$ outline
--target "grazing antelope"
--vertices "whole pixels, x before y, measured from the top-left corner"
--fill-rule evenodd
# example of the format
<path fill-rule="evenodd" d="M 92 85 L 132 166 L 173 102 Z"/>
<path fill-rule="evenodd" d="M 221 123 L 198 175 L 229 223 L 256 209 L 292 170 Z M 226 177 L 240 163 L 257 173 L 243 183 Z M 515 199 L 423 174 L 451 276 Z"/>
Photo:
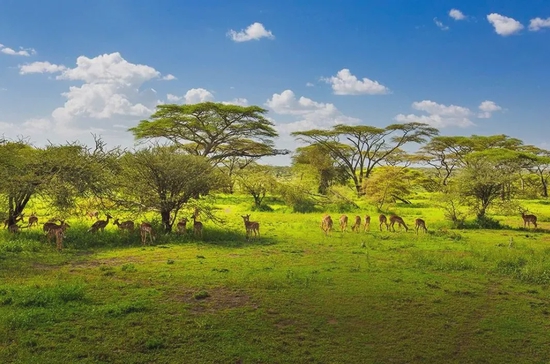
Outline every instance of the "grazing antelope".
<path fill-rule="evenodd" d="M 86 216 L 93 220 L 94 219 L 99 219 L 99 211 L 91 211 L 86 213 Z"/>
<path fill-rule="evenodd" d="M 145 245 L 147 240 L 147 235 L 149 235 L 149 240 L 151 244 L 152 244 L 155 238 L 151 223 L 143 222 L 140 226 L 140 233 L 141 237 L 142 245 Z"/>
<path fill-rule="evenodd" d="M 381 214 L 380 216 L 379 214 L 380 231 L 382 231 L 382 225 L 384 224 L 386 225 L 386 229 L 389 230 L 389 226 L 387 221 L 387 217 L 383 214 Z"/>
<path fill-rule="evenodd" d="M 46 222 L 43 227 L 43 231 L 46 233 L 48 242 L 50 242 L 52 237 L 56 237 L 57 241 L 57 237 L 55 232 L 56 230 L 60 230 L 64 233 L 67 228 L 71 226 L 63 220 L 62 219 L 60 225 L 58 225 L 52 222 Z"/>
<path fill-rule="evenodd" d="M 37 217 L 35 212 L 34 212 L 29 216 L 28 220 L 28 224 L 27 228 L 30 228 L 35 225 L 38 226 L 38 217 Z"/>
<path fill-rule="evenodd" d="M 128 220 L 121 223 L 120 223 L 118 218 L 114 220 L 113 224 L 117 226 L 121 230 L 125 230 L 133 233 L 135 225 L 133 221 Z"/>
<path fill-rule="evenodd" d="M 177 225 L 177 233 L 182 234 L 186 234 L 186 230 L 187 222 L 189 221 L 188 218 L 181 218 Z"/>
<path fill-rule="evenodd" d="M 108 225 L 109 221 L 109 220 L 113 217 L 108 214 L 106 214 L 107 219 L 105 220 L 99 220 L 94 223 L 88 231 L 89 232 L 95 233 L 99 230 L 101 230 L 103 232 L 106 226 Z"/>
<path fill-rule="evenodd" d="M 259 230 L 260 226 L 259 222 L 250 221 L 250 215 L 248 214 L 240 217 L 244 218 L 243 219 L 245 225 L 246 233 L 246 238 L 249 239 L 251 232 L 254 233 L 254 237 L 260 237 L 260 232 Z"/>
<path fill-rule="evenodd" d="M 427 228 L 423 219 L 419 218 L 418 217 L 415 221 L 415 226 L 416 234 L 418 234 L 418 230 L 421 228 L 426 233 L 428 232 Z"/>
<path fill-rule="evenodd" d="M 521 215 L 523 219 L 524 223 L 524 228 L 529 227 L 530 227 L 531 223 L 533 223 L 534 227 L 537 228 L 537 218 L 535 215 L 531 214 L 526 215 L 524 212 L 521 212 Z"/>
<path fill-rule="evenodd" d="M 325 233 L 325 235 L 329 235 L 328 234 L 333 227 L 333 221 L 330 215 L 325 215 L 322 220 L 321 223 L 321 228 Z"/>
<path fill-rule="evenodd" d="M 61 252 L 63 245 L 63 240 L 65 236 L 64 234 L 65 230 L 65 226 L 61 226 L 53 228 L 52 228 L 48 231 L 47 236 L 49 242 L 51 238 L 55 237 L 57 250 Z"/>
<path fill-rule="evenodd" d="M 370 230 L 370 226 L 371 218 L 368 214 L 367 216 L 366 214 L 365 219 L 364 231 Z"/>
<path fill-rule="evenodd" d="M 353 224 L 351 230 L 357 232 L 361 232 L 360 231 L 362 220 L 361 216 L 358 216 L 358 214 L 355 218 L 354 226 Z"/>
<path fill-rule="evenodd" d="M 348 216 L 346 215 L 342 215 L 339 220 L 340 226 L 342 232 L 346 231 L 348 222 Z"/>
<path fill-rule="evenodd" d="M 390 218 L 390 226 L 392 229 L 392 231 L 396 231 L 395 230 L 394 226 L 396 222 L 399 226 L 403 226 L 408 232 L 408 228 L 402 218 L 396 215 L 391 215 Z"/>

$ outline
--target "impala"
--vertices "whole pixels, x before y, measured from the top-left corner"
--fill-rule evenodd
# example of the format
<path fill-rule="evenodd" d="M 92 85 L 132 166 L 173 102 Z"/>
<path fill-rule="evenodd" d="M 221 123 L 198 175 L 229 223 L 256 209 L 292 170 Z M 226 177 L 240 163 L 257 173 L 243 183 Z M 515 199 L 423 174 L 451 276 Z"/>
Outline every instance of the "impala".
<path fill-rule="evenodd" d="M 108 214 L 106 214 L 107 219 L 105 220 L 99 220 L 94 223 L 88 231 L 89 232 L 95 233 L 99 230 L 101 230 L 103 232 L 106 226 L 108 225 L 109 221 L 109 220 L 113 217 Z"/>
<path fill-rule="evenodd" d="M 47 236 L 49 242 L 52 237 L 55 237 L 56 241 L 56 246 L 58 251 L 61 251 L 63 246 L 63 238 L 65 237 L 64 233 L 65 231 L 65 227 L 63 226 L 57 226 L 59 227 L 52 228 L 48 231 Z"/>
<path fill-rule="evenodd" d="M 364 231 L 370 230 L 370 226 L 371 218 L 368 214 L 367 216 L 366 214 L 365 219 Z"/>
<path fill-rule="evenodd" d="M 181 234 L 186 234 L 186 230 L 187 222 L 190 221 L 186 218 L 181 218 L 177 225 L 177 232 Z"/>
<path fill-rule="evenodd" d="M 198 210 L 196 210 L 192 217 L 193 219 L 193 228 L 194 234 L 197 238 L 199 235 L 202 240 L 203 232 L 203 226 L 202 222 L 198 221 L 197 220 L 198 214 Z"/>
<path fill-rule="evenodd" d="M 71 225 L 67 224 L 64 220 L 61 220 L 60 226 L 52 222 L 46 222 L 43 227 L 43 231 L 46 233 L 48 242 L 50 242 L 51 238 L 55 237 L 56 238 L 56 242 L 58 242 L 58 239 L 56 231 L 61 231 L 63 234 L 63 236 L 61 236 L 61 244 L 63 239 L 65 230 Z M 59 246 L 58 244 L 58 248 L 59 250 Z"/>
<path fill-rule="evenodd" d="M 526 216 L 525 212 L 522 211 L 521 214 L 522 217 L 524 222 L 524 228 L 529 227 L 530 227 L 531 223 L 533 223 L 534 227 L 537 228 L 537 218 L 536 216 L 532 214 L 527 214 Z"/>
<path fill-rule="evenodd" d="M 240 217 L 244 218 L 243 219 L 245 225 L 246 233 L 246 237 L 248 240 L 252 232 L 254 235 L 254 237 L 260 237 L 260 232 L 259 230 L 260 226 L 259 222 L 251 221 L 250 220 L 250 215 L 248 214 Z"/>
<path fill-rule="evenodd" d="M 339 220 L 341 231 L 344 232 L 347 228 L 348 220 L 348 216 L 346 215 L 342 215 Z"/>
<path fill-rule="evenodd" d="M 354 226 L 353 224 L 352 227 L 352 231 L 359 232 L 361 232 L 360 231 L 362 220 L 361 216 L 357 215 L 355 218 Z"/>
<path fill-rule="evenodd" d="M 133 233 L 135 226 L 134 222 L 130 220 L 122 222 L 121 224 L 119 221 L 119 219 L 115 219 L 113 222 L 114 225 L 119 226 L 117 227 L 121 230 L 125 230 Z"/>
<path fill-rule="evenodd" d="M 149 240 L 151 244 L 152 244 L 155 238 L 151 223 L 143 222 L 140 226 L 140 233 L 141 237 L 142 245 L 145 245 L 147 240 L 147 236 L 149 236 Z"/>
<path fill-rule="evenodd" d="M 24 222 L 24 213 L 19 214 L 21 215 L 15 217 L 14 222 L 15 223 L 20 222 Z M 10 224 L 10 222 L 9 218 L 4 220 L 4 228 L 9 228 Z"/>
<path fill-rule="evenodd" d="M 26 227 L 30 228 L 34 225 L 38 226 L 38 217 L 37 217 L 35 212 L 34 212 L 29 216 L 28 221 L 28 226 Z"/>
<path fill-rule="evenodd" d="M 392 231 L 396 231 L 395 230 L 394 226 L 397 222 L 399 226 L 403 226 L 408 232 L 408 228 L 402 218 L 396 215 L 392 215 L 391 217 L 390 215 L 390 226 L 392 229 Z"/>
<path fill-rule="evenodd" d="M 420 229 L 424 229 L 423 230 L 426 234 L 428 231 L 424 220 L 420 218 L 417 218 L 415 221 L 415 226 L 416 234 L 418 234 L 418 230 Z"/>
<path fill-rule="evenodd" d="M 384 224 L 386 225 L 386 229 L 389 230 L 389 226 L 387 221 L 387 217 L 383 214 L 381 214 L 380 216 L 379 214 L 380 231 L 382 231 L 382 225 Z"/>
<path fill-rule="evenodd" d="M 325 235 L 329 235 L 328 234 L 333 227 L 333 221 L 330 215 L 326 215 L 322 218 L 321 225 L 321 229 L 324 231 Z"/>

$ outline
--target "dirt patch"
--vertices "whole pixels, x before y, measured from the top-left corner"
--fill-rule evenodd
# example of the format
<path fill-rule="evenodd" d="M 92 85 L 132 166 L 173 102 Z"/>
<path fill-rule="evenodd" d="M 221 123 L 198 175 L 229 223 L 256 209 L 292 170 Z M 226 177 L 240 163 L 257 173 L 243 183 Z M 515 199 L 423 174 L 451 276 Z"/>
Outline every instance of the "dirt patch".
<path fill-rule="evenodd" d="M 252 309 L 257 309 L 258 305 L 254 303 L 248 295 L 241 291 L 233 290 L 223 287 L 214 288 L 206 290 L 209 296 L 201 299 L 194 298 L 197 292 L 188 291 L 182 294 L 180 293 L 172 295 L 170 299 L 183 303 L 188 304 L 191 312 L 197 314 L 215 312 L 228 309 L 232 309 L 244 307 L 248 307 Z"/>

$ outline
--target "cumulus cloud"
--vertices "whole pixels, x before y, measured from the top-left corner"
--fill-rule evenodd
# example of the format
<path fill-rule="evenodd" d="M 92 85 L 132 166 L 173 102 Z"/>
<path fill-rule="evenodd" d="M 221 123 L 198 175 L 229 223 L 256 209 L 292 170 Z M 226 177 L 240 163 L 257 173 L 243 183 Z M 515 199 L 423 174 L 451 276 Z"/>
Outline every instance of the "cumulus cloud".
<path fill-rule="evenodd" d="M 249 26 L 245 29 L 238 32 L 232 29 L 228 31 L 226 35 L 231 39 L 236 42 L 242 42 L 254 40 L 259 40 L 263 38 L 271 39 L 275 39 L 275 37 L 271 31 L 266 30 L 263 24 L 258 22 L 255 22 Z"/>
<path fill-rule="evenodd" d="M 494 102 L 492 101 L 487 100 L 482 102 L 479 106 L 479 110 L 482 111 L 478 114 L 478 118 L 489 118 L 491 117 L 493 112 L 499 111 L 503 109 L 502 108 Z"/>
<path fill-rule="evenodd" d="M 308 82 L 306 83 L 306 87 L 313 87 L 316 85 L 312 84 L 314 83 Z"/>
<path fill-rule="evenodd" d="M 32 48 L 27 48 L 19 47 L 19 50 L 15 50 L 11 48 L 7 47 L 2 44 L 0 44 L 0 52 L 8 55 L 17 56 L 24 56 L 28 57 L 36 54 L 36 51 Z"/>
<path fill-rule="evenodd" d="M 494 28 L 496 33 L 502 36 L 508 36 L 516 33 L 523 29 L 524 27 L 520 22 L 512 18 L 508 17 L 496 13 L 492 13 L 487 16 L 487 20 L 492 24 Z"/>
<path fill-rule="evenodd" d="M 229 104 L 243 106 L 248 106 L 249 104 L 248 100 L 245 98 L 236 98 L 230 101 L 222 101 L 223 104 Z"/>
<path fill-rule="evenodd" d="M 23 75 L 25 74 L 40 73 L 57 73 L 66 70 L 66 67 L 63 65 L 50 64 L 52 63 L 46 61 L 44 62 L 34 62 L 29 64 L 19 65 L 19 73 Z"/>
<path fill-rule="evenodd" d="M 456 9 L 451 9 L 449 12 L 449 16 L 455 20 L 458 21 L 466 19 L 466 17 L 460 10 Z"/>
<path fill-rule="evenodd" d="M 371 95 L 380 94 L 385 94 L 389 93 L 389 89 L 385 86 L 381 85 L 379 82 L 364 78 L 360 80 L 351 73 L 349 69 L 342 69 L 334 76 L 327 78 L 321 78 L 321 80 L 329 84 L 331 84 L 334 94 L 339 95 L 354 95 L 367 94 Z"/>
<path fill-rule="evenodd" d="M 539 17 L 530 20 L 529 30 L 532 31 L 538 31 L 542 29 L 543 28 L 550 28 L 550 17 L 545 19 L 543 19 Z"/>
<path fill-rule="evenodd" d="M 162 80 L 171 81 L 171 80 L 175 80 L 177 79 L 174 75 L 170 74 L 168 74 L 163 77 L 162 76 Z"/>
<path fill-rule="evenodd" d="M 436 18 L 433 19 L 433 20 L 437 27 L 444 31 L 449 30 L 449 27 L 445 25 L 439 20 Z"/>
<path fill-rule="evenodd" d="M 287 134 L 296 131 L 306 130 L 316 128 L 328 128 L 334 125 L 343 123 L 346 124 L 357 124 L 360 120 L 343 114 L 331 103 L 324 103 L 313 101 L 312 99 L 304 97 L 297 98 L 293 91 L 289 90 L 285 90 L 279 94 L 275 93 L 271 98 L 266 101 L 265 105 L 271 109 L 274 113 L 281 115 L 288 115 L 298 120 L 287 123 L 278 123 L 277 128 L 281 134 Z"/>
<path fill-rule="evenodd" d="M 395 117 L 396 121 L 404 123 L 413 122 L 421 122 L 437 128 L 454 127 L 466 127 L 476 125 L 469 119 L 472 114 L 470 109 L 460 106 L 439 104 L 430 100 L 424 100 L 412 104 L 413 109 L 423 112 L 428 115 L 423 115 L 407 114 L 409 115 L 400 114 Z"/>

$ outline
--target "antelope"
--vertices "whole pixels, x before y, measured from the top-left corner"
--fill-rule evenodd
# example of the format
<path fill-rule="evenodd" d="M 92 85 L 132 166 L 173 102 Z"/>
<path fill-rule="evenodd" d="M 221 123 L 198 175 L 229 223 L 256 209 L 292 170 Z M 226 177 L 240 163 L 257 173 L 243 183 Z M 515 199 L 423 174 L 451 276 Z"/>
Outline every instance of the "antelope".
<path fill-rule="evenodd" d="M 187 222 L 189 221 L 188 218 L 181 218 L 177 225 L 177 232 L 181 234 L 186 234 L 186 232 Z"/>
<path fill-rule="evenodd" d="M 113 224 L 117 226 L 121 230 L 125 230 L 131 232 L 135 231 L 134 230 L 134 226 L 135 226 L 134 222 L 129 220 L 124 222 L 120 223 L 118 218 L 114 220 Z"/>
<path fill-rule="evenodd" d="M 60 226 L 52 222 L 48 222 L 44 224 L 43 229 L 44 232 L 46 233 L 48 242 L 50 242 L 52 237 L 56 237 L 56 241 L 58 245 L 58 249 L 61 249 L 60 246 L 61 245 L 65 230 L 71 225 L 67 224 L 64 220 L 61 220 Z M 58 241 L 60 241 L 58 237 L 57 236 L 57 231 L 61 231 L 62 234 L 61 239 L 61 243 Z"/>
<path fill-rule="evenodd" d="M 20 226 L 16 224 L 13 224 L 8 227 L 8 231 L 12 233 L 18 233 L 20 228 Z"/>
<path fill-rule="evenodd" d="M 43 230 L 46 234 L 47 233 L 52 229 L 63 227 L 65 229 L 71 226 L 63 220 L 61 220 L 59 225 L 51 221 L 45 222 L 43 226 Z"/>
<path fill-rule="evenodd" d="M 329 235 L 328 234 L 333 227 L 333 221 L 330 215 L 325 215 L 322 220 L 321 223 L 321 228 L 325 233 L 325 235 Z"/>
<path fill-rule="evenodd" d="M 200 236 L 201 240 L 202 238 L 203 226 L 202 222 L 196 220 L 198 213 L 194 213 L 196 214 L 193 214 L 193 227 L 194 235 L 196 236 Z"/>
<path fill-rule="evenodd" d="M 391 215 L 390 218 L 390 226 L 392 229 L 392 231 L 396 231 L 395 230 L 394 226 L 396 222 L 399 226 L 403 226 L 408 232 L 408 228 L 402 218 L 396 215 Z"/>
<path fill-rule="evenodd" d="M 250 215 L 248 214 L 240 217 L 244 218 L 243 219 L 245 225 L 246 233 L 246 238 L 249 239 L 251 231 L 253 234 L 254 232 L 254 237 L 260 237 L 260 232 L 259 230 L 260 226 L 259 222 L 251 222 L 250 219 Z"/>
<path fill-rule="evenodd" d="M 33 225 L 37 225 L 38 227 L 38 217 L 37 217 L 35 212 L 34 212 L 29 216 L 28 220 L 28 224 L 27 228 L 31 228 Z"/>
<path fill-rule="evenodd" d="M 140 226 L 140 233 L 141 237 L 142 245 L 145 245 L 147 240 L 147 235 L 149 235 L 149 239 L 151 244 L 152 244 L 155 238 L 151 223 L 143 222 Z"/>
<path fill-rule="evenodd" d="M 95 233 L 99 230 L 101 230 L 103 232 L 105 227 L 107 226 L 109 221 L 109 220 L 113 217 L 108 214 L 106 214 L 107 219 L 105 220 L 99 220 L 94 223 L 88 231 L 89 232 Z"/>
<path fill-rule="evenodd" d="M 348 216 L 346 215 L 342 215 L 339 220 L 340 224 L 341 231 L 344 232 L 347 228 L 348 220 Z"/>
<path fill-rule="evenodd" d="M 535 215 L 531 214 L 526 215 L 524 212 L 521 212 L 521 215 L 523 219 L 524 223 L 524 228 L 529 227 L 530 227 L 531 223 L 533 223 L 534 227 L 537 228 L 537 218 Z"/>
<path fill-rule="evenodd" d="M 64 234 L 65 230 L 65 226 L 63 225 L 58 227 L 52 228 L 48 231 L 47 236 L 49 242 L 52 237 L 55 237 L 56 241 L 56 246 L 58 251 L 61 251 L 63 246 L 63 239 L 65 236 Z"/>
<path fill-rule="evenodd" d="M 20 221 L 24 223 L 24 213 L 19 214 L 21 215 L 15 217 L 14 222 L 15 223 L 19 222 Z M 9 218 L 4 220 L 4 228 L 9 228 L 10 224 L 10 222 Z"/>
<path fill-rule="evenodd" d="M 424 230 L 425 233 L 429 232 L 428 231 L 424 220 L 420 218 L 417 218 L 415 221 L 415 226 L 416 234 L 418 234 L 418 231 L 420 228 Z"/>
<path fill-rule="evenodd" d="M 387 221 L 387 217 L 383 214 L 381 214 L 380 216 L 379 214 L 380 231 L 382 231 L 382 225 L 384 224 L 386 225 L 386 229 L 389 230 L 389 226 Z"/>
<path fill-rule="evenodd" d="M 86 216 L 93 220 L 95 218 L 96 220 L 99 219 L 99 211 L 91 211 L 86 213 Z"/>
<path fill-rule="evenodd" d="M 352 231 L 359 232 L 361 232 L 360 231 L 362 220 L 361 216 L 358 216 L 358 214 L 355 218 L 355 222 L 353 226 L 352 227 Z"/>
<path fill-rule="evenodd" d="M 365 219 L 364 231 L 370 230 L 370 226 L 371 218 L 368 214 L 367 216 L 366 214 Z"/>

